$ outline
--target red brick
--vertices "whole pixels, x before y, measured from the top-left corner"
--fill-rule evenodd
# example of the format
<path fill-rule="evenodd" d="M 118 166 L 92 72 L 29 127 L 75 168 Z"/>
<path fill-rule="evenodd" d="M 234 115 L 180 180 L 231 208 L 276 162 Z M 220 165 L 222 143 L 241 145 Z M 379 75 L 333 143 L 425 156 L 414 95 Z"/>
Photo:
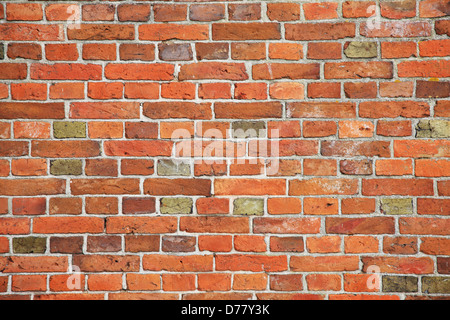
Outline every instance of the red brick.
<path fill-rule="evenodd" d="M 421 238 L 421 240 L 420 251 L 426 254 L 435 255 L 449 255 L 450 251 L 450 240 L 445 238 L 435 238 L 427 237 L 425 238 Z"/>
<path fill-rule="evenodd" d="M 65 189 L 65 180 L 57 179 L 48 179 L 40 178 L 38 179 L 22 179 L 18 180 L 0 179 L 1 190 L 0 194 L 4 195 L 17 196 L 23 196 L 46 195 L 63 194 Z"/>
<path fill-rule="evenodd" d="M 38 80 L 101 80 L 102 68 L 100 65 L 87 64 L 89 65 L 73 63 L 75 64 L 55 64 L 51 65 L 43 64 L 32 64 L 31 69 L 31 79 Z"/>
<path fill-rule="evenodd" d="M 394 218 L 388 217 L 360 218 L 336 218 L 327 218 L 326 223 L 326 229 L 328 234 L 393 234 L 395 231 L 395 223 Z"/>
<path fill-rule="evenodd" d="M 420 17 L 429 18 L 440 17 L 444 17 L 448 15 L 448 3 L 444 0 L 424 0 L 426 1 L 421 1 L 419 5 L 419 11 Z"/>
<path fill-rule="evenodd" d="M 266 43 L 231 43 L 231 56 L 233 60 L 262 60 L 266 58 Z"/>
<path fill-rule="evenodd" d="M 91 214 L 118 214 L 118 200 L 117 198 L 109 197 L 87 197 L 85 207 L 86 213 Z"/>
<path fill-rule="evenodd" d="M 71 191 L 73 195 L 98 194 L 139 194 L 139 182 L 137 179 L 125 178 L 120 178 L 116 179 L 112 178 L 101 178 L 97 179 L 72 179 L 70 183 Z"/>
<path fill-rule="evenodd" d="M 87 4 L 82 6 L 82 13 L 83 21 L 113 21 L 114 19 L 115 11 L 115 7 L 114 5 L 104 4 Z"/>
<path fill-rule="evenodd" d="M 196 91 L 196 84 L 192 83 L 172 82 L 174 83 L 165 83 L 161 84 L 161 97 L 168 99 L 177 99 L 190 100 L 195 99 Z"/>
<path fill-rule="evenodd" d="M 293 103 L 289 103 L 287 108 L 288 110 L 288 114 L 290 118 L 356 118 L 356 105 L 352 103 L 321 102 L 295 102 Z"/>
<path fill-rule="evenodd" d="M 215 260 L 216 266 L 216 270 L 221 271 L 229 270 L 230 271 L 234 271 L 271 272 L 283 271 L 287 270 L 287 261 L 286 256 L 270 256 L 252 255 L 248 255 L 234 254 L 226 255 L 220 254 L 222 255 L 216 255 Z"/>
<path fill-rule="evenodd" d="M 183 40 L 208 40 L 209 30 L 207 25 L 193 24 L 189 25 L 175 24 L 151 24 L 147 25 L 139 25 L 139 40 L 162 41 L 174 39 Z"/>
<path fill-rule="evenodd" d="M 336 179 L 316 178 L 306 180 L 293 180 L 289 181 L 289 195 L 309 195 L 342 194 L 356 194 L 357 184 L 355 180 L 347 179 Z"/>
<path fill-rule="evenodd" d="M 88 97 L 92 99 L 98 99 L 102 100 L 111 99 L 121 99 L 123 96 L 123 84 L 116 82 L 109 83 L 103 82 L 89 82 L 88 85 Z"/>
<path fill-rule="evenodd" d="M 292 256 L 290 262 L 290 270 L 300 272 L 326 272 L 349 271 L 355 271 L 359 269 L 359 258 L 356 256 L 319 256 L 315 257 L 307 256 Z"/>
<path fill-rule="evenodd" d="M 14 60 L 18 58 L 30 59 L 34 60 L 38 60 L 42 59 L 42 49 L 40 45 L 35 43 L 12 43 L 8 44 L 8 51 L 7 53 L 8 57 Z"/>
<path fill-rule="evenodd" d="M 152 44 L 121 44 L 119 50 L 121 60 L 132 60 L 149 61 L 153 61 L 155 58 L 155 46 Z"/>
<path fill-rule="evenodd" d="M 257 290 L 257 291 L 266 289 L 268 277 L 266 274 L 235 274 L 234 276 L 233 287 L 234 290 Z"/>
<path fill-rule="evenodd" d="M 6 3 L 6 20 L 11 21 L 37 21 L 42 20 L 43 14 L 42 5 L 37 3 Z"/>
<path fill-rule="evenodd" d="M 199 198 L 196 203 L 197 213 L 200 214 L 225 214 L 229 213 L 229 201 L 228 199 L 216 198 Z"/>
<path fill-rule="evenodd" d="M 413 174 L 413 168 L 411 160 L 389 159 L 381 159 L 376 161 L 376 174 L 379 176 L 398 176 L 409 175 Z"/>
<path fill-rule="evenodd" d="M 45 55 L 47 60 L 54 61 L 76 61 L 78 58 L 78 54 L 77 45 L 75 44 L 47 44 L 45 47 Z"/>
<path fill-rule="evenodd" d="M 122 274 L 92 274 L 88 276 L 88 289 L 92 291 L 117 291 L 122 289 Z"/>
<path fill-rule="evenodd" d="M 450 142 L 443 140 L 404 140 L 400 141 L 394 141 L 394 157 L 410 157 L 415 158 L 424 157 L 428 158 L 433 157 L 448 157 L 449 153 L 448 149 L 450 144 Z"/>
<path fill-rule="evenodd" d="M 419 198 L 417 201 L 417 210 L 418 214 L 422 214 L 443 215 L 450 215 L 450 200 L 446 199 L 435 199 Z"/>
<path fill-rule="evenodd" d="M 35 157 L 48 157 L 59 158 L 82 157 L 92 157 L 100 155 L 100 148 L 98 142 L 94 141 L 84 141 L 80 140 L 78 141 L 74 140 L 72 141 L 66 140 L 68 141 L 33 141 L 31 145 L 31 155 Z"/>
<path fill-rule="evenodd" d="M 248 23 L 214 23 L 212 26 L 212 40 L 236 40 L 240 41 L 245 40 L 272 40 L 281 39 L 280 28 L 279 24 L 275 23 L 269 23 L 252 22 Z"/>
<path fill-rule="evenodd" d="M 416 16 L 416 2 L 413 0 L 402 0 L 404 1 L 388 2 L 380 3 L 381 16 L 391 19 L 398 19 L 411 18 Z"/>
<path fill-rule="evenodd" d="M 391 118 L 401 117 L 410 118 L 418 118 L 425 117 L 430 115 L 430 108 L 428 104 L 423 102 L 409 101 L 395 101 L 387 102 L 378 101 L 374 102 L 361 102 L 360 104 L 359 113 L 360 117 L 367 118 L 384 118 L 382 117 Z"/>
<path fill-rule="evenodd" d="M 213 271 L 213 259 L 214 259 L 212 255 L 187 255 L 181 256 L 169 255 L 160 255 L 156 254 L 154 255 L 145 255 L 142 260 L 143 269 L 151 271 L 159 271 L 163 270 L 177 272 L 186 271 L 196 272 Z"/>
<path fill-rule="evenodd" d="M 395 58 L 407 58 L 417 56 L 417 46 L 415 42 L 400 41 L 398 42 L 381 42 L 381 50 L 382 58 L 388 59 Z"/>
<path fill-rule="evenodd" d="M 124 214 L 140 214 L 151 213 L 155 212 L 155 198 L 138 198 L 131 197 L 127 198 L 123 198 L 122 203 L 122 210 Z"/>
<path fill-rule="evenodd" d="M 339 83 L 330 83 L 326 82 L 328 83 L 309 83 L 308 86 L 308 97 L 311 98 L 340 98 L 341 96 L 341 84 Z"/>
<path fill-rule="evenodd" d="M 432 61 L 406 61 L 398 63 L 398 76 L 401 77 L 450 77 L 450 62 L 447 60 L 434 60 Z"/>
<path fill-rule="evenodd" d="M 371 61 L 367 62 L 331 62 L 325 63 L 325 79 L 349 79 L 372 78 L 376 78 L 391 79 L 393 76 L 393 66 L 391 62 L 379 61 Z"/>
<path fill-rule="evenodd" d="M 344 85 L 344 91 L 347 98 L 354 99 L 372 99 L 376 98 L 377 94 L 377 85 L 375 82 L 359 83 L 346 82 Z"/>
<path fill-rule="evenodd" d="M 344 19 L 345 18 L 367 18 L 372 16 L 375 14 L 376 2 L 374 1 L 345 1 L 342 5 L 342 10 Z"/>
<path fill-rule="evenodd" d="M 269 19 L 273 21 L 294 21 L 300 19 L 300 4 L 294 3 L 267 3 L 267 14 Z"/>
<path fill-rule="evenodd" d="M 12 159 L 11 164 L 11 174 L 18 176 L 40 176 L 47 175 L 47 163 L 46 159 Z"/>
<path fill-rule="evenodd" d="M 127 289 L 134 291 L 148 291 L 157 290 L 161 289 L 160 275 L 154 274 L 145 274 L 131 273 L 126 275 Z"/>
<path fill-rule="evenodd" d="M 76 5 L 70 4 L 48 4 L 45 8 L 45 14 L 48 21 L 79 21 L 81 17 L 80 7 Z"/>
<path fill-rule="evenodd" d="M 307 58 L 317 60 L 332 59 L 342 59 L 342 47 L 340 43 L 334 42 L 310 42 L 308 45 L 308 49 Z"/>
<path fill-rule="evenodd" d="M 83 43 L 83 49 L 82 56 L 84 60 L 101 60 L 112 61 L 116 59 L 116 44 L 93 43 Z"/>
<path fill-rule="evenodd" d="M 125 98 L 130 99 L 158 99 L 159 97 L 159 85 L 155 83 L 136 83 L 128 82 L 126 83 L 125 84 Z"/>
<path fill-rule="evenodd" d="M 203 291 L 227 291 L 231 290 L 231 280 L 232 276 L 230 274 L 222 273 L 217 273 L 209 274 L 198 274 L 198 290 Z"/>
<path fill-rule="evenodd" d="M 116 80 L 120 79 L 123 80 L 155 80 L 159 81 L 168 80 L 173 80 L 174 66 L 172 65 L 162 63 L 154 64 L 116 64 L 110 63 L 105 68 L 105 76 L 107 79 Z"/>
<path fill-rule="evenodd" d="M 299 234 L 318 233 L 320 228 L 320 219 L 316 218 L 254 218 L 254 233 L 266 233 L 289 234 Z"/>
<path fill-rule="evenodd" d="M 174 232 L 176 229 L 176 218 L 168 217 L 136 217 L 129 216 L 125 217 L 111 217 L 107 219 L 106 226 L 106 232 L 109 233 L 119 234 L 122 233 L 157 233 Z"/>
<path fill-rule="evenodd" d="M 147 22 L 150 18 L 151 10 L 151 6 L 146 4 L 122 4 L 117 7 L 117 12 L 119 21 Z"/>
<path fill-rule="evenodd" d="M 195 274 L 162 274 L 163 291 L 190 291 L 195 290 L 196 284 L 196 278 Z"/>
<path fill-rule="evenodd" d="M 267 246 L 264 239 L 264 236 L 248 235 L 238 235 L 234 236 L 234 242 L 235 250 L 242 252 L 265 252 Z"/>
<path fill-rule="evenodd" d="M 249 233 L 249 222 L 248 218 L 242 217 L 217 217 L 210 216 L 206 217 L 180 217 L 180 230 L 188 232 L 215 233 Z"/>
<path fill-rule="evenodd" d="M 193 64 L 187 64 L 182 66 L 179 75 L 179 80 L 202 80 L 206 79 L 229 80 L 248 80 L 248 75 L 246 72 L 244 63 L 233 63 L 211 62 L 200 62 Z"/>
<path fill-rule="evenodd" d="M 135 272 L 139 270 L 139 263 L 140 259 L 138 256 L 130 255 L 74 255 L 73 258 L 73 264 L 78 266 L 82 272 Z"/>
<path fill-rule="evenodd" d="M 377 126 L 377 135 L 386 136 L 393 136 L 397 137 L 410 136 L 412 135 L 412 126 L 411 121 L 389 121 L 379 120 Z"/>
<path fill-rule="evenodd" d="M 224 252 L 230 252 L 232 249 L 232 236 L 228 235 L 220 235 L 214 236 L 204 235 L 200 235 L 198 238 L 198 242 L 199 250 L 201 251 Z"/>
<path fill-rule="evenodd" d="M 320 72 L 319 64 L 314 63 L 302 64 L 280 63 L 270 63 L 268 64 L 261 64 L 253 65 L 252 70 L 254 80 L 265 80 L 288 79 L 319 79 L 319 70 Z"/>
<path fill-rule="evenodd" d="M 433 185 L 432 180 L 426 179 L 419 179 L 415 180 L 411 179 L 363 179 L 362 184 L 362 195 L 409 195 L 413 196 L 428 195 L 433 195 Z"/>
<path fill-rule="evenodd" d="M 377 238 L 370 236 L 349 236 L 345 237 L 344 244 L 344 252 L 349 254 L 368 253 L 375 253 L 379 252 L 379 242 Z"/>
<path fill-rule="evenodd" d="M 428 22 L 422 21 L 383 21 L 375 28 L 373 28 L 372 25 L 365 22 L 361 23 L 360 28 L 360 34 L 365 37 L 385 37 L 400 38 L 423 37 L 427 37 L 431 35 L 431 26 Z"/>
<path fill-rule="evenodd" d="M 419 218 L 400 218 L 399 223 L 400 229 L 400 233 L 405 234 L 413 234 L 428 235 L 426 234 L 435 235 L 449 235 L 449 228 L 448 230 L 449 223 L 447 219 L 441 218 L 429 218 L 421 217 Z"/>
<path fill-rule="evenodd" d="M 420 42 L 419 43 L 419 47 L 420 55 L 424 57 L 444 57 L 450 55 L 450 42 L 447 38 L 443 40 L 431 40 Z"/>
<path fill-rule="evenodd" d="M 335 160 L 321 159 L 304 159 L 303 165 L 304 175 L 309 176 L 337 176 L 337 164 Z"/>
<path fill-rule="evenodd" d="M 341 276 L 336 274 L 307 274 L 306 278 L 308 289 L 312 291 L 337 291 L 341 290 Z"/>
<path fill-rule="evenodd" d="M 337 13 L 338 6 L 338 2 L 322 2 L 320 3 L 304 3 L 303 8 L 306 20 L 317 20 L 334 19 L 338 18 L 338 11 Z"/>
<path fill-rule="evenodd" d="M 187 14 L 187 5 L 181 4 L 183 5 L 177 4 L 153 4 L 154 16 L 154 21 L 157 22 L 180 21 L 186 20 Z"/>
<path fill-rule="evenodd" d="M 84 99 L 85 96 L 84 89 L 85 88 L 84 83 L 69 83 L 63 82 L 65 83 L 55 83 L 50 85 L 49 94 L 50 99 L 68 99 L 66 100 Z"/>
<path fill-rule="evenodd" d="M 13 100 L 47 100 L 47 84 L 35 83 L 22 83 L 20 84 L 11 84 L 11 95 Z"/>
<path fill-rule="evenodd" d="M 54 24 L 50 25 L 37 24 L 19 23 L 3 23 L 0 27 L 0 40 L 11 41 L 59 41 L 63 40 L 63 32 L 62 25 L 58 25 Z"/>
<path fill-rule="evenodd" d="M 342 39 L 348 37 L 354 37 L 355 35 L 356 28 L 354 23 L 347 22 L 329 23 L 310 23 L 288 24 L 285 25 L 286 34 L 285 35 L 287 40 L 307 41 L 314 40 L 331 40 Z"/>
<path fill-rule="evenodd" d="M 76 215 L 82 213 L 82 199 L 80 198 L 66 198 L 60 197 L 62 198 L 51 198 L 49 201 L 49 213 L 52 214 L 72 214 Z"/>
<path fill-rule="evenodd" d="M 199 98 L 204 99 L 227 99 L 231 98 L 231 85 L 226 83 L 201 83 L 203 84 L 199 84 L 198 93 Z"/>
<path fill-rule="evenodd" d="M 135 30 L 133 25 L 99 24 L 80 24 L 78 28 L 69 28 L 67 32 L 67 36 L 69 40 L 86 40 L 90 41 L 97 40 L 135 40 Z"/>
<path fill-rule="evenodd" d="M 123 124 L 120 122 L 104 122 L 98 121 L 96 122 L 89 122 L 88 127 L 89 137 L 95 139 L 102 138 L 106 139 L 117 138 L 122 138 L 123 134 Z"/>
<path fill-rule="evenodd" d="M 389 254 L 416 254 L 418 251 L 418 243 L 417 238 L 411 237 L 384 237 L 383 242 L 383 252 Z"/>
<path fill-rule="evenodd" d="M 154 195 L 200 195 L 209 196 L 211 193 L 211 181 L 206 179 L 172 179 L 156 178 L 154 179 L 146 179 L 144 183 L 144 193 Z"/>
<path fill-rule="evenodd" d="M 102 218 L 86 217 L 40 217 L 34 219 L 33 232 L 36 233 L 48 234 L 55 233 L 100 233 L 104 232 L 104 221 Z"/>
<path fill-rule="evenodd" d="M 435 30 L 438 35 L 446 34 L 448 37 L 450 34 L 450 24 L 448 20 L 440 20 L 435 22 Z"/>
<path fill-rule="evenodd" d="M 38 291 L 46 291 L 47 283 L 47 275 L 14 275 L 12 278 L 11 289 L 15 292 Z"/>
<path fill-rule="evenodd" d="M 380 85 L 380 96 L 385 97 L 391 98 L 406 97 L 412 97 L 414 88 L 414 83 L 412 82 L 381 82 Z"/>
<path fill-rule="evenodd" d="M 3 267 L 3 272 L 8 273 L 35 273 L 58 272 L 66 272 L 68 268 L 68 257 L 42 256 L 14 256 L 4 260 L 2 262 L 0 258 L 0 262 Z"/>
<path fill-rule="evenodd" d="M 341 240 L 339 236 L 323 236 L 321 237 L 308 237 L 306 241 L 306 247 L 309 253 L 338 253 L 342 250 L 340 249 L 341 245 Z"/>
<path fill-rule="evenodd" d="M 70 112 L 69 116 L 73 119 L 132 119 L 139 118 L 139 103 L 135 102 L 76 102 L 70 104 Z"/>
<path fill-rule="evenodd" d="M 382 273 L 389 273 L 412 274 L 427 274 L 433 272 L 433 261 L 428 257 L 415 258 L 407 257 L 398 257 L 381 256 L 377 257 L 362 257 L 363 267 L 363 272 L 367 272 L 366 271 L 369 266 L 377 265 Z"/>
<path fill-rule="evenodd" d="M 269 43 L 269 59 L 295 60 L 299 60 L 303 58 L 303 47 L 301 44 L 291 43 Z"/>

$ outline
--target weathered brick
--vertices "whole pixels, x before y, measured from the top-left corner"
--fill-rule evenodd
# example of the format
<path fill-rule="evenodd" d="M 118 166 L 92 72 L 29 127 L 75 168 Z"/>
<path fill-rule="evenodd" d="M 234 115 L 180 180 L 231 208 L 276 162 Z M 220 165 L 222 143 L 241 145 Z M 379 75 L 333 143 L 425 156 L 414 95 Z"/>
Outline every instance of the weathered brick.
<path fill-rule="evenodd" d="M 23 238 L 13 238 L 13 249 L 14 253 L 24 254 L 33 253 L 45 253 L 46 249 L 46 244 L 47 240 L 46 238 L 38 237 L 27 237 Z"/>

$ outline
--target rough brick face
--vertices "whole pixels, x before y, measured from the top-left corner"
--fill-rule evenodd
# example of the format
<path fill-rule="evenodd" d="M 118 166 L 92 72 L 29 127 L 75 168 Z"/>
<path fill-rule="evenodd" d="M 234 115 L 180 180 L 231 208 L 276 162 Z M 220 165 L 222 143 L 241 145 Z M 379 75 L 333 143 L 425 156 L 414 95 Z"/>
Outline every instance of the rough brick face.
<path fill-rule="evenodd" d="M 450 1 L 440 0 L 219 1 L 205 0 L 38 1 L 4 0 L 0 4 L 0 299 L 297 299 L 335 300 L 368 299 L 450 299 L 450 59 Z M 68 288 L 69 266 L 79 267 L 81 288 Z M 381 284 L 377 289 L 369 284 L 374 267 Z"/>

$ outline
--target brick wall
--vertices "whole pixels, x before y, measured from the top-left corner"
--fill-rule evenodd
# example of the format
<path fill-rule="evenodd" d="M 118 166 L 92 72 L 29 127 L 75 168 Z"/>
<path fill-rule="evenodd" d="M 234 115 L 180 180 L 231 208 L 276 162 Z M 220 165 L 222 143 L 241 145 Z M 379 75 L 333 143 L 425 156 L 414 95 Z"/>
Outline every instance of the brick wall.
<path fill-rule="evenodd" d="M 450 140 L 450 19 L 449 0 L 339 1 L 112 1 L 75 1 L 1 1 L 0 14 L 0 299 L 222 299 L 407 299 L 450 298 Z"/>

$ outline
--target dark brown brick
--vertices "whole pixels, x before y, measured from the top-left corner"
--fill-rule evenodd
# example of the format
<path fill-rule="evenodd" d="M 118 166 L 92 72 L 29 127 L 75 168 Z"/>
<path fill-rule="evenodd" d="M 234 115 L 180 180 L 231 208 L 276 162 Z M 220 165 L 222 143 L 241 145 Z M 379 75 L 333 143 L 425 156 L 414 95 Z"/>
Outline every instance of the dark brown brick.
<path fill-rule="evenodd" d="M 163 43 L 158 45 L 159 53 L 159 59 L 166 61 L 187 61 L 193 59 L 193 55 L 191 45 L 187 43 L 179 44 L 167 43 Z"/>
<path fill-rule="evenodd" d="M 53 253 L 73 254 L 82 253 L 83 251 L 83 237 L 51 237 L 50 240 L 50 252 Z"/>
<path fill-rule="evenodd" d="M 185 236 L 163 236 L 162 239 L 162 251 L 167 252 L 191 252 L 195 251 L 196 242 L 196 238 L 195 237 Z"/>
<path fill-rule="evenodd" d="M 120 236 L 89 236 L 87 240 L 87 251 L 92 253 L 105 252 L 117 252 L 122 250 L 122 241 Z"/>
<path fill-rule="evenodd" d="M 154 213 L 156 210 L 156 203 L 155 198 L 151 197 L 130 197 L 126 198 L 123 198 L 122 207 L 123 214 L 139 214 Z"/>
<path fill-rule="evenodd" d="M 450 96 L 450 82 L 440 81 L 417 81 L 416 88 L 416 98 L 445 98 Z"/>

